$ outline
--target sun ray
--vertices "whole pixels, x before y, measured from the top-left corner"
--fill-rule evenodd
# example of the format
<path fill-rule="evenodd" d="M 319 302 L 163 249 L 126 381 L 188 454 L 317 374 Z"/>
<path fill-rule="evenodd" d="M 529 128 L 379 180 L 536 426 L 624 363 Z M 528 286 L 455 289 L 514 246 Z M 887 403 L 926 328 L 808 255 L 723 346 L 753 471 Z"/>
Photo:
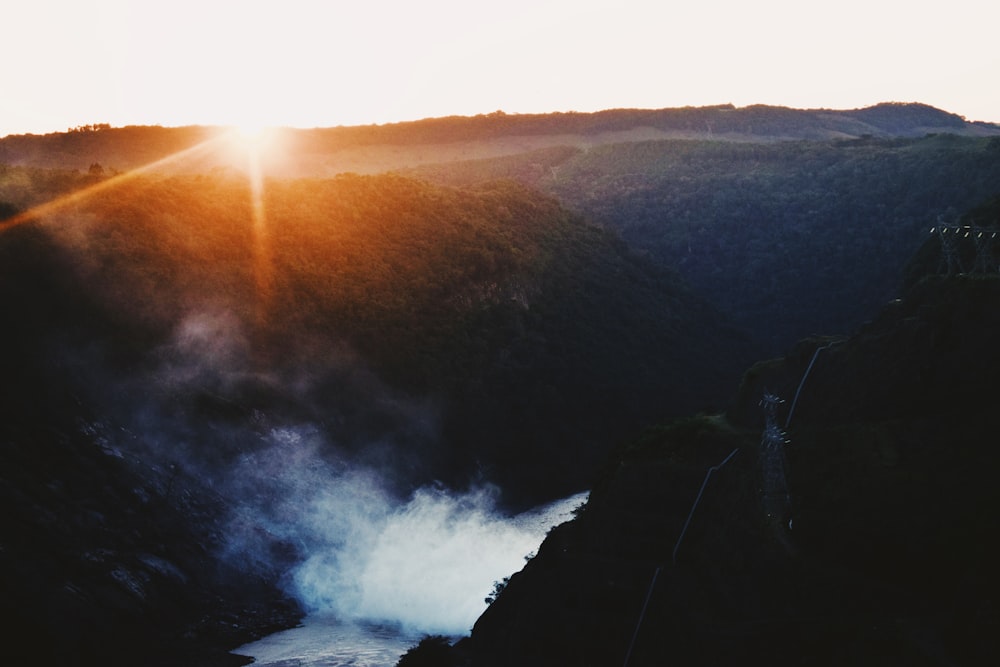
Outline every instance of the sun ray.
<path fill-rule="evenodd" d="M 274 292 L 274 273 L 269 231 L 264 201 L 264 175 L 262 157 L 272 140 L 269 128 L 241 129 L 218 134 L 188 148 L 124 173 L 114 176 L 32 207 L 0 222 L 0 233 L 22 224 L 43 218 L 101 193 L 109 191 L 143 175 L 158 171 L 187 159 L 201 158 L 213 151 L 228 152 L 230 161 L 237 160 L 232 150 L 237 146 L 243 153 L 248 188 L 250 217 L 250 232 L 252 239 L 252 266 L 254 286 L 257 299 L 255 316 L 259 328 L 264 329 L 268 318 Z"/>
<path fill-rule="evenodd" d="M 30 208 L 7 219 L 0 222 L 0 233 L 31 220 L 52 214 L 66 207 L 85 200 L 100 193 L 117 187 L 140 176 L 157 170 L 185 159 L 197 157 L 209 151 L 224 139 L 224 135 L 220 135 L 208 139 L 186 149 L 182 150 L 150 163 L 83 188 Z"/>
<path fill-rule="evenodd" d="M 245 145 L 247 153 L 247 176 L 249 189 L 253 242 L 253 258 L 255 285 L 258 298 L 258 309 L 257 318 L 261 324 L 266 322 L 271 300 L 273 287 L 273 265 L 270 251 L 269 234 L 264 203 L 264 184 L 261 163 L 261 135 L 256 133 Z"/>

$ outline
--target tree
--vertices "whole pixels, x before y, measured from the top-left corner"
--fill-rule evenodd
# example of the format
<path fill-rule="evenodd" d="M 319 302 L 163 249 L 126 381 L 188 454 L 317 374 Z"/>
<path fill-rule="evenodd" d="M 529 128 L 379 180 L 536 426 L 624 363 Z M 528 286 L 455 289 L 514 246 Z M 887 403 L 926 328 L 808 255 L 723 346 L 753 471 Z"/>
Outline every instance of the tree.
<path fill-rule="evenodd" d="M 396 667 L 451 667 L 457 664 L 457 657 L 453 651 L 448 638 L 440 635 L 425 636 L 417 646 L 409 649 L 398 661 Z"/>

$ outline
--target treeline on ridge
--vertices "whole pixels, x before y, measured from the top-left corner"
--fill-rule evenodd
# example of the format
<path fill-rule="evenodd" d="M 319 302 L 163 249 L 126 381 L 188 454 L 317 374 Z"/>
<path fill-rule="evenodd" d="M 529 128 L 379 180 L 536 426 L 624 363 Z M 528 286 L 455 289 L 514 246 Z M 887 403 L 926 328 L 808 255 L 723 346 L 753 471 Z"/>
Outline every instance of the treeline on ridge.
<path fill-rule="evenodd" d="M 592 145 L 624 140 L 625 133 L 653 133 L 663 137 L 710 138 L 762 141 L 798 139 L 819 140 L 866 137 L 917 137 L 934 131 L 979 136 L 1000 133 L 995 124 L 967 121 L 960 116 L 919 103 L 886 103 L 855 110 L 804 109 L 759 105 L 738 108 L 731 105 L 653 109 L 612 109 L 595 112 L 565 112 L 541 114 L 508 114 L 501 111 L 473 116 L 453 116 L 384 124 L 303 129 L 281 129 L 283 151 L 303 168 L 310 160 L 305 157 L 330 156 L 341 152 L 396 147 L 397 167 L 429 161 L 408 148 L 422 147 L 431 152 L 461 143 L 502 146 L 508 154 L 522 137 L 550 145 Z M 0 136 L 0 163 L 47 168 L 86 169 L 93 164 L 120 171 L 139 168 L 218 137 L 229 128 L 190 126 L 186 127 L 132 126 L 117 128 L 101 123 L 60 133 Z M 387 168 L 379 158 L 368 164 L 363 154 L 355 171 Z M 183 168 L 188 173 L 208 170 L 207 163 Z M 297 175 L 329 175 L 324 172 L 293 172 Z M 216 166 L 229 160 L 209 159 Z"/>

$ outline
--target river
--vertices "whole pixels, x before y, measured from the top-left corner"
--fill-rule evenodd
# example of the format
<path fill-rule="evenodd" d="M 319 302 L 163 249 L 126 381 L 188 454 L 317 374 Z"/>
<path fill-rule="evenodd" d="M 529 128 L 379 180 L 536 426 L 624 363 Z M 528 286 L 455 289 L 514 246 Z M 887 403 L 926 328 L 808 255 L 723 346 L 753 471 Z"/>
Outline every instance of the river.
<path fill-rule="evenodd" d="M 233 653 L 254 657 L 256 666 L 265 667 L 394 667 L 403 653 L 418 643 L 426 634 L 444 634 L 391 620 L 344 619 L 329 611 L 317 611 L 307 616 L 300 627 L 277 633 L 238 648 Z M 573 510 L 585 502 L 588 493 L 581 493 L 506 519 L 496 519 L 507 530 L 514 529 L 534 538 L 535 550 L 539 546 L 550 528 L 571 519 Z M 466 591 L 451 591 L 450 595 L 466 596 L 478 604 L 490 590 L 493 582 L 513 573 L 509 572 L 483 573 L 481 581 L 473 581 Z M 484 601 L 470 616 L 463 627 L 470 628 L 486 605 Z M 513 540 L 510 548 L 517 551 L 516 557 L 523 557 L 523 540 Z"/>
<path fill-rule="evenodd" d="M 300 627 L 270 635 L 258 641 L 238 648 L 233 653 L 255 657 L 256 666 L 280 667 L 392 667 L 407 650 L 418 643 L 422 635 L 405 632 L 396 626 L 384 624 L 356 622 L 343 622 L 328 614 L 316 614 L 306 617 Z"/>

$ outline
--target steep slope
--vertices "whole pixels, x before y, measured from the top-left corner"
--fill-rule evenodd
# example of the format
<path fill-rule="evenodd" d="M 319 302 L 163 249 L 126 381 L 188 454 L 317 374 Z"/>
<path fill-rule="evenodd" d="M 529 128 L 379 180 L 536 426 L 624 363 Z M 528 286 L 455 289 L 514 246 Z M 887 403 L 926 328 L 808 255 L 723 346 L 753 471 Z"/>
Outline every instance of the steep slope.
<path fill-rule="evenodd" d="M 185 475 L 110 446 L 118 432 L 105 423 L 88 421 L 48 403 L 43 413 L 14 414 L 4 408 L 0 430 L 0 500 L 4 509 L 4 533 L 0 553 L 0 591 L 6 652 L 11 663 L 41 665 L 234 665 L 243 663 L 225 651 L 295 623 L 302 613 L 269 578 L 218 558 L 229 510 L 225 500 Z"/>
<path fill-rule="evenodd" d="M 783 358 L 759 364 L 747 373 L 737 405 L 727 418 L 693 417 L 656 430 L 615 453 L 579 518 L 553 531 L 534 559 L 516 575 L 453 654 L 473 665 L 621 664 L 634 665 L 820 664 L 987 664 L 996 653 L 999 622 L 995 607 L 1000 585 L 994 566 L 998 555 L 991 518 L 1000 507 L 995 477 L 1000 465 L 993 425 L 1000 357 L 992 336 L 1000 324 L 1000 279 L 995 275 L 926 277 L 851 338 L 804 341 Z M 759 403 L 770 392 L 786 400 L 774 405 L 772 439 L 763 434 L 766 412 Z"/>
<path fill-rule="evenodd" d="M 207 665 L 240 664 L 225 650 L 294 622 L 300 612 L 271 581 L 218 558 L 229 510 L 226 499 L 163 459 L 138 455 L 141 435 L 128 431 L 87 406 L 89 397 L 67 372 L 65 352 L 107 331 L 102 310 L 71 285 L 58 249 L 36 228 L 24 226 L 6 231 L 0 243 L 0 302 L 7 319 L 0 338 L 0 499 L 5 519 L 0 545 L 0 601 L 7 658 L 12 663 L 42 665 Z"/>
<path fill-rule="evenodd" d="M 728 401 L 719 390 L 749 356 L 747 345 L 671 277 L 631 254 L 619 241 L 545 198 L 512 183 L 498 183 L 473 190 L 438 188 L 408 178 L 344 176 L 329 181 L 269 181 L 257 206 L 244 180 L 216 177 L 132 178 L 101 186 L 51 212 L 30 229 L 54 239 L 53 274 L 72 277 L 59 283 L 61 301 L 95 303 L 85 342 L 54 351 L 85 386 L 82 390 L 126 423 L 155 403 L 164 428 L 179 442 L 198 438 L 175 425 L 205 418 L 219 426 L 250 423 L 256 413 L 281 424 L 314 423 L 339 447 L 360 456 L 373 441 L 395 450 L 402 480 L 444 479 L 460 485 L 476 469 L 527 501 L 558 494 L 583 484 L 608 443 L 650 420 Z M 243 443 L 198 448 L 224 460 L 239 453 Z M 570 450 L 577 465 L 557 465 Z M 31 285 L 21 285 L 32 308 Z M 36 299 L 42 309 L 51 295 Z"/>

